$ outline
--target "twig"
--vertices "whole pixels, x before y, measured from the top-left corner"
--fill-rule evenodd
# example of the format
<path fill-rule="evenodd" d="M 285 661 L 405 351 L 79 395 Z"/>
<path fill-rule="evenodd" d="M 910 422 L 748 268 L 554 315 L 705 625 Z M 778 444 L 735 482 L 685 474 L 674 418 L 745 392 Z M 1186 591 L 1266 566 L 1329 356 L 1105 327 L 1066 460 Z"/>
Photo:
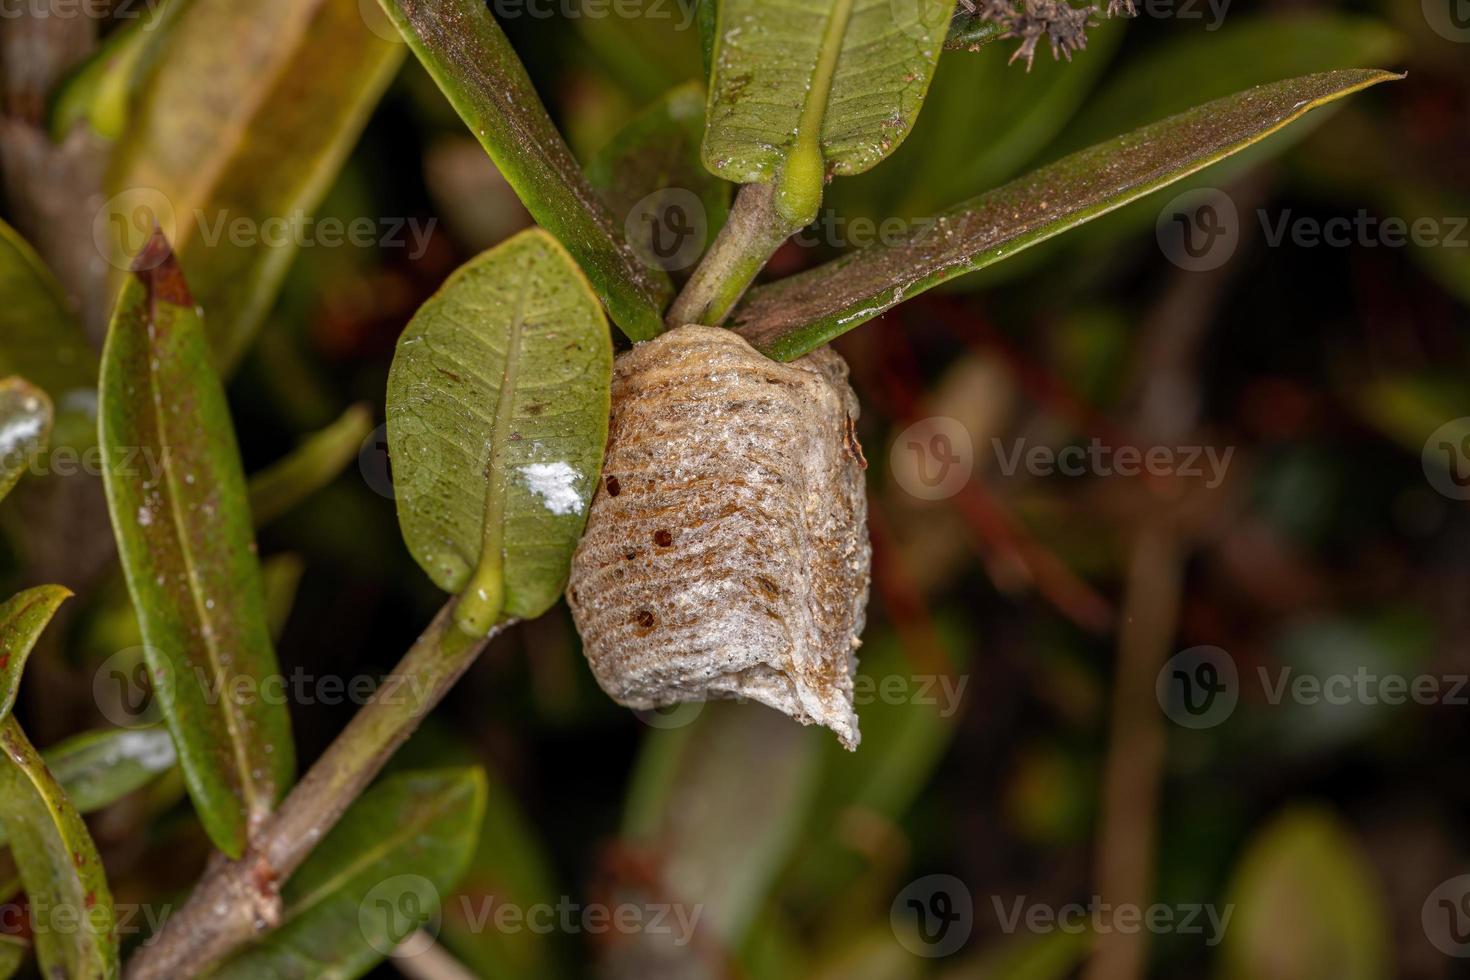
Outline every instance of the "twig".
<path fill-rule="evenodd" d="M 242 945 L 279 924 L 280 915 L 279 885 L 290 877 L 413 731 L 479 655 L 489 641 L 512 623 L 498 624 L 485 639 L 470 639 L 453 626 L 453 600 L 445 606 L 372 697 L 301 780 L 256 835 L 248 851 L 238 860 L 219 864 L 205 876 L 183 907 L 169 918 L 155 943 L 142 947 L 127 965 L 127 980 L 161 980 L 201 974 Z"/>
<path fill-rule="evenodd" d="M 400 945 L 400 949 L 412 949 L 417 951 L 410 954 L 395 953 L 391 958 L 394 966 L 402 975 L 413 980 L 475 980 L 475 976 L 438 943 L 421 930 L 413 934 Z"/>
<path fill-rule="evenodd" d="M 670 328 L 690 324 L 720 326 L 759 272 L 782 243 L 799 229 L 793 227 L 779 214 L 775 204 L 776 184 L 744 184 L 738 193 L 727 221 L 668 312 L 666 322 Z"/>

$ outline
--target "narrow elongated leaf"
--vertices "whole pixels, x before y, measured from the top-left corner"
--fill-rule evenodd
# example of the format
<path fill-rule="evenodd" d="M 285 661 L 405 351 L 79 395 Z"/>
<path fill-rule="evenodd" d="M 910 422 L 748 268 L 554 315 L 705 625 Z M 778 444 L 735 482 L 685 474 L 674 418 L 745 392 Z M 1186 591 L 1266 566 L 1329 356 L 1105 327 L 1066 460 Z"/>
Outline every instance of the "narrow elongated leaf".
<path fill-rule="evenodd" d="M 614 321 L 633 340 L 646 340 L 662 331 L 662 311 L 672 297 L 672 285 L 662 270 L 641 262 L 627 242 L 620 222 L 599 200 L 551 120 L 509 42 L 482 0 L 382 0 L 383 6 L 454 108 L 473 132 L 539 225 L 551 232 L 579 263 Z"/>
<path fill-rule="evenodd" d="M 960 205 L 931 220 L 920 222 L 901 242 L 862 249 L 800 275 L 752 291 L 733 317 L 739 332 L 768 355 L 783 360 L 795 358 L 935 285 L 987 266 L 1117 208 L 1237 152 L 1318 107 L 1397 76 L 1383 71 L 1353 70 L 1313 75 L 1263 86 L 1210 103 L 1078 153 Z"/>
<path fill-rule="evenodd" d="M 1062 151 L 1082 149 L 1106 138 L 1255 85 L 1337 69 L 1364 68 L 1396 61 L 1404 51 L 1405 39 L 1380 21 L 1335 11 L 1304 11 L 1286 14 L 1231 17 L 1226 27 L 1216 32 L 1184 32 L 1170 42 L 1130 62 L 1104 85 L 1088 103 L 1087 110 L 1064 134 Z"/>
<path fill-rule="evenodd" d="M 62 416 L 84 414 L 91 402 L 97 375 L 97 359 L 80 326 L 68 308 L 60 287 L 31 247 L 11 227 L 0 220 L 0 298 L 0 377 L 19 374 L 47 393 Z M 75 425 L 57 433 L 58 444 L 70 445 Z"/>
<path fill-rule="evenodd" d="M 173 768 L 177 760 L 171 737 L 163 728 L 94 731 L 75 736 L 43 751 L 42 758 L 79 814 L 91 813 L 108 806 Z M 0 845 L 8 840 L 0 827 Z"/>
<path fill-rule="evenodd" d="M 942 0 L 723 0 L 718 5 L 704 160 L 713 173 L 736 183 L 778 183 L 777 208 L 788 221 L 804 224 L 816 214 L 827 175 L 861 173 L 878 163 L 907 136 L 921 105 L 939 57 L 953 3 Z"/>
<path fill-rule="evenodd" d="M 733 186 L 709 173 L 700 160 L 700 145 L 704 130 L 704 91 L 698 83 L 688 83 L 668 92 L 628 123 L 588 165 L 588 177 L 615 216 L 625 216 L 633 247 L 647 262 L 672 270 L 691 267 L 726 220 Z M 664 192 L 651 202 L 648 196 Z"/>
<path fill-rule="evenodd" d="M 237 696 L 242 688 L 258 684 L 278 670 L 270 638 L 240 459 L 222 386 L 211 368 L 202 325 L 180 271 L 162 235 L 157 233 L 142 257 L 147 268 L 129 277 L 123 288 L 104 351 L 99 410 L 107 499 L 127 582 L 138 615 L 156 695 L 179 752 L 181 767 L 203 824 L 218 848 L 235 857 L 243 851 L 249 827 L 266 815 L 292 776 L 294 765 L 286 706 L 269 698 Z M 133 461 L 138 450 L 150 451 L 161 464 L 157 476 L 139 472 Z"/>
<path fill-rule="evenodd" d="M 438 586 L 450 592 L 465 591 L 458 620 L 466 630 L 482 635 L 501 618 L 534 618 L 555 602 L 565 586 L 571 557 L 599 476 L 610 411 L 611 339 L 601 308 L 569 255 L 546 233 L 534 228 L 475 258 L 457 270 L 415 316 L 400 338 L 388 382 L 387 423 L 400 524 L 410 552 Z"/>
<path fill-rule="evenodd" d="M 117 251 L 111 258 L 119 267 L 144 245 L 156 220 L 175 244 L 197 296 L 210 315 L 209 338 L 216 365 L 229 368 L 244 351 L 274 299 L 299 241 L 315 234 L 309 220 L 403 56 L 403 46 L 373 33 L 357 0 L 191 0 L 177 16 L 134 105 L 107 181 L 110 202 L 103 216 Z"/>
<path fill-rule="evenodd" d="M 112 899 L 97 851 L 82 819 L 12 716 L 0 721 L 0 823 L 12 844 L 12 851 L 30 906 L 33 937 L 44 974 L 76 980 L 111 980 L 117 970 L 117 947 Z"/>
<path fill-rule="evenodd" d="M 178 761 L 171 737 L 163 728 L 143 728 L 94 731 L 74 736 L 44 751 L 43 759 L 80 813 L 91 813 L 108 806 L 173 768 Z"/>
<path fill-rule="evenodd" d="M 262 977 L 290 980 L 330 977 L 346 980 L 362 975 L 433 916 L 470 859 L 485 806 L 486 782 L 478 768 L 403 773 L 386 778 L 357 801 L 288 883 L 283 892 L 282 924 L 261 942 L 243 951 L 210 975 L 217 980 L 252 980 Z"/>
<path fill-rule="evenodd" d="M 337 477 L 348 464 L 357 458 L 363 441 L 372 429 L 371 414 L 365 405 L 354 405 L 330 426 L 310 436 L 293 452 L 267 469 L 250 477 L 248 488 L 251 511 L 256 525 L 264 526 L 288 511 Z"/>
<path fill-rule="evenodd" d="M 106 36 L 95 52 L 64 81 L 51 101 L 49 127 L 54 141 L 61 142 L 76 124 L 84 122 L 105 139 L 115 140 L 123 133 L 131 106 L 133 90 L 149 62 L 150 56 L 166 39 L 179 11 L 187 5 L 188 0 L 154 0 Z"/>
<path fill-rule="evenodd" d="M 52 403 L 44 392 L 19 377 L 0 379 L 0 501 L 4 498 L 26 472 L 32 461 L 47 445 L 51 432 L 53 420 Z"/>
<path fill-rule="evenodd" d="M 14 705 L 25 663 L 41 633 L 59 607 L 72 593 L 61 586 L 47 585 L 26 590 L 0 605 L 0 720 L 8 716 Z"/>

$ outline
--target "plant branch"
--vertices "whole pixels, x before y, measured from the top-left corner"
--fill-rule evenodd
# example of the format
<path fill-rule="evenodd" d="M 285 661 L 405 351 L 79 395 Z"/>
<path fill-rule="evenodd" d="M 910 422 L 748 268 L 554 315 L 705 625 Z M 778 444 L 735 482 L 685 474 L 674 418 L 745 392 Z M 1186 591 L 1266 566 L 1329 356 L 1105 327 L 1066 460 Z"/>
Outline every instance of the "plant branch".
<path fill-rule="evenodd" d="M 473 639 L 454 627 L 453 601 L 447 603 L 385 681 L 254 836 L 250 848 L 239 860 L 220 863 L 207 873 L 183 907 L 168 919 L 154 943 L 141 947 L 126 967 L 127 980 L 156 980 L 202 974 L 242 945 L 280 924 L 279 887 L 302 863 L 397 750 L 473 662 L 488 643 L 514 621 L 497 625 L 486 638 Z"/>
<path fill-rule="evenodd" d="M 720 326 L 736 304 L 779 246 L 798 230 L 779 214 L 775 204 L 775 183 L 743 185 L 737 195 L 726 223 L 667 313 L 666 322 L 670 328 L 691 324 Z"/>

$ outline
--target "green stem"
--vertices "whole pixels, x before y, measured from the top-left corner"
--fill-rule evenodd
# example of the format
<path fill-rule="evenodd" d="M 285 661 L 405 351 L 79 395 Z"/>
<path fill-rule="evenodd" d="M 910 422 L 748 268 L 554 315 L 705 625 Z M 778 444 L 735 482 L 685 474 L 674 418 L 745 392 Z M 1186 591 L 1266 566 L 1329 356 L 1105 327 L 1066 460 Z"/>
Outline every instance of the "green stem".
<path fill-rule="evenodd" d="M 780 245 L 805 224 L 793 224 L 781 216 L 775 205 L 776 188 L 774 184 L 749 184 L 741 187 L 726 223 L 667 314 L 666 323 L 670 328 L 691 324 L 718 326 L 724 322 L 746 290 Z"/>
<path fill-rule="evenodd" d="M 247 851 L 239 860 L 219 864 L 200 882 L 185 905 L 170 917 L 155 941 L 140 948 L 126 967 L 126 980 L 155 980 L 200 974 L 280 921 L 279 886 L 299 867 L 392 756 L 479 655 L 489 640 L 514 622 L 501 623 L 486 636 L 470 637 L 454 626 L 455 600 L 450 601 L 354 718 L 255 834 Z"/>

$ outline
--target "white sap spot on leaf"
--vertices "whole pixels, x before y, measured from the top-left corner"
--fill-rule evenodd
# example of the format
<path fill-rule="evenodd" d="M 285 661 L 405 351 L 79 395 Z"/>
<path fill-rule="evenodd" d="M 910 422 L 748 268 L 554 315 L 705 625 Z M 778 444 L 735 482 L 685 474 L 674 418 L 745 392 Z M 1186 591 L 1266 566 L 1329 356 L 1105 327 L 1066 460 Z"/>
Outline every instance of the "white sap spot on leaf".
<path fill-rule="evenodd" d="M 575 487 L 580 474 L 564 460 L 552 463 L 535 463 L 522 466 L 519 471 L 527 488 L 540 499 L 544 507 L 552 513 L 558 515 L 581 513 L 583 500 Z"/>
<path fill-rule="evenodd" d="M 137 513 L 137 522 L 142 527 L 147 527 L 152 524 L 154 515 L 152 511 L 145 506 L 139 506 Z"/>
<path fill-rule="evenodd" d="M 42 429 L 42 418 L 38 415 L 17 418 L 0 427 L 0 458 L 7 457 L 26 444 L 36 439 Z"/>

